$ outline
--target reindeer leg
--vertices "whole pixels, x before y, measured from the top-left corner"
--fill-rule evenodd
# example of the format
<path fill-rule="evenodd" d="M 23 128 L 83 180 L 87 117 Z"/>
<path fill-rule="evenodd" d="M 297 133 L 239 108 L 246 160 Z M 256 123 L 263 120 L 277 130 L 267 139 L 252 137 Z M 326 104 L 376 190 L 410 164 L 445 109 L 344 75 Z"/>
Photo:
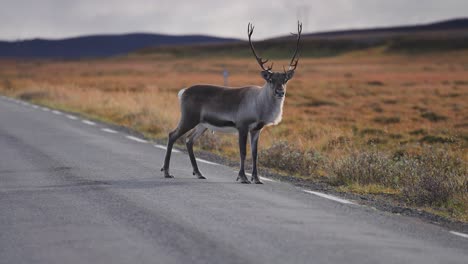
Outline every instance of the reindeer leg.
<path fill-rule="evenodd" d="M 239 129 L 239 139 L 240 159 L 240 169 L 237 180 L 241 179 L 241 183 L 248 184 L 250 183 L 245 173 L 245 168 L 246 148 L 248 134 L 248 130 L 244 129 Z"/>
<path fill-rule="evenodd" d="M 164 164 L 162 169 L 160 170 L 164 172 L 164 177 L 167 178 L 173 178 L 173 177 L 169 172 L 169 168 L 172 149 L 175 142 L 175 141 L 183 135 L 194 127 L 195 127 L 196 123 L 195 124 L 187 122 L 182 118 L 181 119 L 177 128 L 173 131 L 169 133 L 169 137 L 165 156 Z"/>
<path fill-rule="evenodd" d="M 207 128 L 200 124 L 199 123 L 194 129 L 192 133 L 187 137 L 186 141 L 186 145 L 191 163 L 193 168 L 193 175 L 195 175 L 200 179 L 206 179 L 199 170 L 199 169 L 197 165 L 195 156 L 193 152 L 193 147 L 194 141 L 200 137 L 207 129 Z"/>
<path fill-rule="evenodd" d="M 252 130 L 254 131 L 250 131 L 251 139 L 251 145 L 252 159 L 253 165 L 252 176 L 251 181 L 252 181 L 257 184 L 262 184 L 262 183 L 259 179 L 257 171 L 257 153 L 258 147 L 257 149 L 258 143 L 258 142 L 261 130 Z"/>

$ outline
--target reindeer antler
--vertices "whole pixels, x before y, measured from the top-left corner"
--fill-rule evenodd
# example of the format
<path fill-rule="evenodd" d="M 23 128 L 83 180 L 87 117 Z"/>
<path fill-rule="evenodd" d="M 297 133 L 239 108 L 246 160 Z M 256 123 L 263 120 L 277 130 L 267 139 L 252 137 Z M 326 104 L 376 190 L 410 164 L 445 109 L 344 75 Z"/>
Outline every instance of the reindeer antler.
<path fill-rule="evenodd" d="M 302 23 L 298 21 L 298 31 L 297 36 L 296 49 L 289 65 L 288 71 L 294 71 L 296 68 L 298 64 L 298 57 L 296 60 L 296 57 L 298 53 L 299 49 L 299 45 L 301 36 L 302 28 Z M 295 33 L 294 35 L 296 35 Z"/>
<path fill-rule="evenodd" d="M 270 71 L 272 69 L 273 65 L 273 63 L 267 68 L 264 67 L 264 64 L 269 61 L 268 59 L 264 60 L 260 57 L 257 54 L 251 40 L 251 37 L 253 33 L 254 27 L 250 22 L 248 25 L 248 33 L 249 43 L 252 51 L 258 63 L 262 69 L 266 71 Z"/>

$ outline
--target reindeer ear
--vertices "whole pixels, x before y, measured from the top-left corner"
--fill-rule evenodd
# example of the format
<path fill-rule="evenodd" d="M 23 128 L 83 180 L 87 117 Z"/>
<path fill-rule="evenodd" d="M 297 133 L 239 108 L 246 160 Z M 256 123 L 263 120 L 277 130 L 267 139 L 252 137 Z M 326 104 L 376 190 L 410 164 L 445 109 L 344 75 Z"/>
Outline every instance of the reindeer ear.
<path fill-rule="evenodd" d="M 294 71 L 292 70 L 290 70 L 286 72 L 286 76 L 287 80 L 288 80 L 292 79 L 294 75 Z"/>
<path fill-rule="evenodd" d="M 272 72 L 268 70 L 265 70 L 261 72 L 261 74 L 262 78 L 266 80 L 266 81 L 270 81 L 272 74 Z"/>

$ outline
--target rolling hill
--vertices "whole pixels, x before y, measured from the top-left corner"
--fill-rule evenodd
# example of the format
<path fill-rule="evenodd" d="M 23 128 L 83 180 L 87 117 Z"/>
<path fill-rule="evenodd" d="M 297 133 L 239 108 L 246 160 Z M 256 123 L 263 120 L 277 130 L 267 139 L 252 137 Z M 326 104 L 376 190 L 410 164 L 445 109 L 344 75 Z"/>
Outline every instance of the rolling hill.
<path fill-rule="evenodd" d="M 71 59 L 91 57 L 105 57 L 123 54 L 139 49 L 150 46 L 190 44 L 213 43 L 222 43 L 235 41 L 234 39 L 230 39 L 199 35 L 172 36 L 170 35 L 137 33 L 135 34 L 111 35 L 97 35 L 63 39 L 58 40 L 36 39 L 20 41 L 0 41 L 0 57 L 21 58 L 54 58 Z"/>
<path fill-rule="evenodd" d="M 468 30 L 468 18 L 457 18 L 433 23 L 418 25 L 397 26 L 393 27 L 385 27 L 365 29 L 355 29 L 321 32 L 306 34 L 305 37 L 333 37 L 338 38 L 362 36 L 365 35 L 376 36 L 380 35 L 389 37 L 390 36 L 405 34 L 419 33 L 438 32 L 442 32 L 464 30 Z"/>
<path fill-rule="evenodd" d="M 301 56 L 314 57 L 321 57 L 338 55 L 350 51 L 361 50 L 378 47 L 382 47 L 385 52 L 401 52 L 415 54 L 429 52 L 439 52 L 468 49 L 468 18 L 462 18 L 421 25 L 363 29 L 357 29 L 312 33 L 303 33 L 301 45 Z M 137 54 L 160 53 L 171 53 L 176 56 L 221 56 L 225 55 L 236 56 L 251 56 L 250 50 L 244 42 L 233 42 L 229 43 L 215 43 L 204 45 L 164 46 L 144 48 L 136 52 Z M 294 36 L 288 35 L 255 42 L 256 48 L 261 51 L 262 56 L 270 58 L 286 58 L 290 56 L 294 46 Z"/>

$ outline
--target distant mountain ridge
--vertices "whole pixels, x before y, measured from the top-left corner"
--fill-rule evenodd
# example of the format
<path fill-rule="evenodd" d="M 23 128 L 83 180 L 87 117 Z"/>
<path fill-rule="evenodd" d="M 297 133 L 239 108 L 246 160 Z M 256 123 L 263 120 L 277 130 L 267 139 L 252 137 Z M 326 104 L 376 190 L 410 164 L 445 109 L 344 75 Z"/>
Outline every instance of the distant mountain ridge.
<path fill-rule="evenodd" d="M 56 40 L 36 39 L 20 41 L 0 41 L 0 57 L 23 58 L 57 58 L 70 59 L 96 57 L 107 57 L 121 54 L 125 54 L 135 50 L 150 46 L 173 45 L 180 45 L 218 43 L 232 42 L 238 40 L 234 39 L 207 36 L 203 35 L 187 35 L 177 36 L 158 34 L 135 33 L 133 34 L 111 35 L 94 35 Z"/>
<path fill-rule="evenodd" d="M 455 30 L 461 30 L 468 29 L 468 18 L 458 18 L 431 23 L 416 25 L 395 26 L 387 27 L 380 27 L 365 29 L 358 29 L 338 30 L 334 31 L 320 32 L 305 34 L 304 36 L 308 37 L 333 36 L 342 36 L 358 34 L 364 34 L 387 33 L 406 33 L 422 31 L 432 31 Z"/>
<path fill-rule="evenodd" d="M 327 57 L 339 55 L 348 52 L 380 47 L 380 52 L 414 54 L 437 52 L 445 52 L 461 50 L 468 50 L 468 18 L 461 18 L 432 23 L 419 25 L 347 30 L 312 33 L 303 32 L 300 48 L 300 57 Z M 134 54 L 139 54 L 145 56 L 149 54 L 169 54 L 180 57 L 201 56 L 252 56 L 246 42 L 221 43 L 223 44 L 169 46 L 149 47 L 135 51 Z M 295 37 L 290 34 L 263 40 L 257 40 L 255 44 L 256 49 L 260 51 L 263 57 L 274 59 L 289 58 L 295 47 Z"/>
<path fill-rule="evenodd" d="M 244 41 L 237 39 L 197 35 L 174 36 L 170 35 L 136 33 L 134 34 L 85 36 L 58 40 L 37 39 L 20 41 L 0 41 L 0 58 L 53 58 L 70 59 L 115 56 L 135 52 L 139 54 L 146 54 L 154 52 L 171 52 L 188 56 L 201 53 L 206 54 L 210 53 L 229 54 L 236 53 L 241 54 L 250 54 L 249 50 L 245 48 Z M 311 33 L 303 33 L 302 54 L 312 56 L 327 56 L 351 50 L 362 49 L 380 45 L 391 40 L 389 49 L 398 50 L 445 50 L 464 49 L 468 48 L 468 18 L 459 18 L 427 24 L 363 29 L 356 29 Z M 262 49 L 270 55 L 289 56 L 288 48 L 293 36 L 289 35 L 256 42 L 257 47 Z"/>

